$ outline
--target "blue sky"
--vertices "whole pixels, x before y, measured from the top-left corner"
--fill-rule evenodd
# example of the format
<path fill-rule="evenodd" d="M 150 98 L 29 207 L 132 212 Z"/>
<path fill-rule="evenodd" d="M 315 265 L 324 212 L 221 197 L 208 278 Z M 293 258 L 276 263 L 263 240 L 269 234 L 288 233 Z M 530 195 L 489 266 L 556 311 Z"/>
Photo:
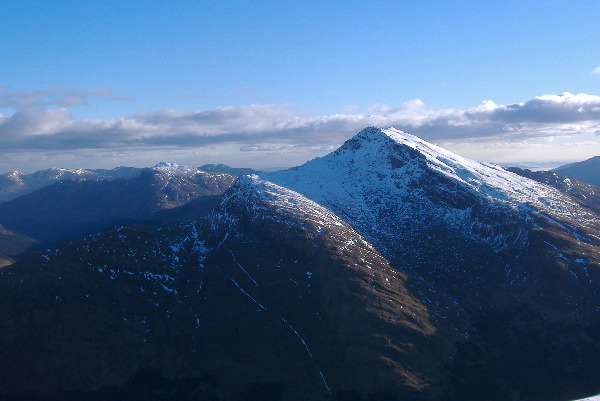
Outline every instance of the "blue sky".
<path fill-rule="evenodd" d="M 114 167 L 120 165 L 148 166 L 163 160 L 191 165 L 216 162 L 258 168 L 295 165 L 328 152 L 367 125 L 396 126 L 474 159 L 513 164 L 530 161 L 535 165 L 580 160 L 600 154 L 600 31 L 598 27 L 600 4 L 596 1 L 452 1 L 174 1 L 18 1 L 0 1 L 0 32 L 3 36 L 0 63 L 0 173 L 11 170 L 28 171 L 50 167 Z"/>

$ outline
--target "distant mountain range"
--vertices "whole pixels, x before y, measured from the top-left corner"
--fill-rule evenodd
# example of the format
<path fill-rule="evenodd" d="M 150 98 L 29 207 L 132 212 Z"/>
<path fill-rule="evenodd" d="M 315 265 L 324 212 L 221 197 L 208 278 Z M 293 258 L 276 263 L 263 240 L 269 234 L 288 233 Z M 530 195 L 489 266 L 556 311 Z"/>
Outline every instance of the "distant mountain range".
<path fill-rule="evenodd" d="M 111 170 L 100 169 L 94 170 L 81 169 L 73 170 L 54 168 L 41 170 L 31 174 L 26 174 L 16 171 L 11 172 L 0 175 L 0 202 L 5 202 L 26 194 L 30 193 L 38 189 L 60 181 L 79 180 L 111 180 L 121 178 L 132 178 L 140 174 L 142 169 L 130 167 L 118 167 Z"/>
<path fill-rule="evenodd" d="M 55 183 L 33 198 L 34 193 L 0 205 L 0 223 L 22 221 L 28 213 L 32 218 L 26 228 L 32 233 L 45 214 L 61 216 L 53 225 L 127 215 L 141 221 L 184 206 L 186 219 L 170 225 L 135 224 L 115 227 L 30 254 L 0 270 L 0 388 L 0 398 L 47 400 L 109 399 L 114 400 L 434 400 L 502 400 L 563 401 L 600 393 L 600 222 L 598 188 L 553 172 L 509 171 L 496 165 L 469 160 L 401 131 L 371 127 L 363 130 L 332 153 L 290 170 L 233 177 L 165 164 L 128 179 Z M 195 208 L 188 205 L 203 196 L 199 188 L 214 183 L 215 207 L 191 221 Z M 82 206 L 93 201 L 106 206 L 99 210 Z M 81 215 L 60 214 L 60 204 Z M 34 208 L 53 198 L 45 213 Z M 123 201 L 118 212 L 114 198 Z"/>
<path fill-rule="evenodd" d="M 30 175 L 8 174 L 15 179 L 11 183 L 21 183 L 19 190 L 23 195 L 0 204 L 0 223 L 4 226 L 6 234 L 0 236 L 0 255 L 13 258 L 31 250 L 120 225 L 143 222 L 158 225 L 192 220 L 209 212 L 218 200 L 220 195 L 232 184 L 236 177 L 230 174 L 213 172 L 209 173 L 198 169 L 169 163 L 162 163 L 152 168 L 138 169 L 121 167 L 113 170 L 46 170 Z M 5 196 L 15 188 L 16 184 L 3 187 Z"/>
<path fill-rule="evenodd" d="M 66 181 L 101 180 L 130 179 L 139 175 L 148 168 L 123 167 L 118 167 L 110 170 L 104 169 L 81 169 L 71 170 L 59 168 L 44 169 L 31 174 L 26 174 L 16 171 L 11 172 L 0 175 L 0 203 L 11 200 L 57 182 Z M 235 168 L 222 164 L 206 164 L 197 168 L 197 170 L 214 173 L 224 173 L 236 176 L 256 173 L 255 170 L 248 168 Z M 180 166 L 173 163 L 162 162 L 150 169 L 158 171 L 167 168 L 176 168 L 190 169 L 190 167 Z"/>

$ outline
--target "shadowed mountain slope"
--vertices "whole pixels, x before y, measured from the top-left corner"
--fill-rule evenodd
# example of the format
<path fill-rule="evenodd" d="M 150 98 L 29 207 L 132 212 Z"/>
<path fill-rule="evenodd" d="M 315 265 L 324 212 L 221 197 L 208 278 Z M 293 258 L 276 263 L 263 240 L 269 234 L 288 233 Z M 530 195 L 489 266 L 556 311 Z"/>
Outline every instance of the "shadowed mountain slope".
<path fill-rule="evenodd" d="M 596 156 L 584 161 L 573 163 L 555 168 L 553 171 L 576 179 L 583 182 L 597 186 L 600 186 L 600 156 Z"/>
<path fill-rule="evenodd" d="M 70 170 L 58 168 L 54 168 L 38 171 L 31 174 L 26 174 L 16 171 L 11 172 L 0 175 L 0 203 L 8 201 L 54 183 L 62 181 L 81 180 L 109 180 L 122 178 L 125 179 L 132 178 L 140 174 L 143 169 L 131 167 L 118 167 L 110 170 L 102 169 L 91 170 L 85 169 Z"/>
<path fill-rule="evenodd" d="M 224 173 L 208 173 L 192 168 L 178 166 L 164 163 L 151 169 L 145 169 L 136 177 L 128 179 L 102 180 L 80 180 L 60 181 L 8 202 L 0 204 L 0 223 L 11 230 L 22 233 L 37 240 L 43 245 L 52 244 L 119 225 L 147 221 L 151 220 L 159 224 L 163 222 L 171 223 L 187 219 L 192 220 L 196 217 L 207 213 L 218 201 L 217 196 L 223 193 L 236 178 Z M 188 206 L 189 211 L 173 210 L 194 200 L 194 206 Z M 195 216 L 190 216 L 190 211 L 194 212 Z"/>
<path fill-rule="evenodd" d="M 438 341 L 424 305 L 405 288 L 406 277 L 392 270 L 386 260 L 345 223 L 324 208 L 287 189 L 252 178 L 242 178 L 226 194 L 214 213 L 205 221 L 160 229 L 134 226 L 91 236 L 39 255 L 29 257 L 1 272 L 2 302 L 8 306 L 0 317 L 4 334 L 2 360 L 16 361 L 2 371 L 2 388 L 16 394 L 43 394 L 48 399 L 78 395 L 107 394 L 118 398 L 134 385 L 140 368 L 158 372 L 171 392 L 173 383 L 186 379 L 195 390 L 213 399 L 251 399 L 262 391 L 285 400 L 324 399 L 356 399 L 378 395 L 416 397 L 425 390 L 440 392 L 429 380 L 440 374 L 440 366 L 434 362 L 450 352 Z"/>

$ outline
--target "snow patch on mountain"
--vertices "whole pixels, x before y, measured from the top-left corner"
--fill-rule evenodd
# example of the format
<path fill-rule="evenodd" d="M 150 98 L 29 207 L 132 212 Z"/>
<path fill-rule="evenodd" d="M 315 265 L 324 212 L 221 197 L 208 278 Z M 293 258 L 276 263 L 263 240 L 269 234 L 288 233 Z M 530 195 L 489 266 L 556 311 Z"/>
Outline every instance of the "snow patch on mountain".
<path fill-rule="evenodd" d="M 176 163 L 166 162 L 161 162 L 156 165 L 152 167 L 152 170 L 159 172 L 166 175 L 175 175 L 179 176 L 184 175 L 191 175 L 199 171 L 196 167 L 183 166 Z"/>
<path fill-rule="evenodd" d="M 222 240 L 215 248 L 219 248 L 227 238 L 239 238 L 240 235 L 236 228 L 241 218 L 250 218 L 254 225 L 259 221 L 272 222 L 278 227 L 299 228 L 304 230 L 304 235 L 313 240 L 313 246 L 319 246 L 319 238 L 324 235 L 331 239 L 337 239 L 344 245 L 339 248 L 342 253 L 351 249 L 360 255 L 361 266 L 367 269 L 372 269 L 372 259 L 377 252 L 371 243 L 362 236 L 344 220 L 330 210 L 297 192 L 262 179 L 257 175 L 241 176 L 234 184 L 222 197 L 220 203 L 214 210 L 209 219 L 214 225 L 213 229 L 227 227 Z M 310 280 L 314 273 L 306 271 L 306 279 Z M 395 273 L 391 273 L 395 280 Z"/>
<path fill-rule="evenodd" d="M 426 158 L 428 167 L 452 179 L 462 183 L 498 203 L 507 203 L 514 207 L 521 208 L 528 206 L 565 217 L 577 219 L 581 221 L 592 218 L 591 214 L 579 207 L 574 201 L 557 190 L 551 187 L 530 179 L 526 179 L 495 164 L 479 162 L 465 158 L 414 136 L 395 129 L 391 128 L 379 131 L 396 142 L 416 150 Z"/>
<path fill-rule="evenodd" d="M 598 395 L 596 396 L 590 397 L 582 399 L 576 400 L 574 401 L 600 401 L 600 395 Z"/>
<path fill-rule="evenodd" d="M 348 226 L 340 218 L 326 208 L 307 198 L 299 193 L 271 182 L 262 179 L 257 175 L 241 176 L 229 191 L 224 194 L 220 204 L 225 204 L 230 203 L 232 197 L 251 200 L 247 203 L 252 207 L 255 214 L 264 211 L 270 211 L 274 210 L 284 215 L 286 224 L 293 224 L 300 221 L 309 222 L 321 227 Z M 268 213 L 274 218 L 274 214 Z"/>

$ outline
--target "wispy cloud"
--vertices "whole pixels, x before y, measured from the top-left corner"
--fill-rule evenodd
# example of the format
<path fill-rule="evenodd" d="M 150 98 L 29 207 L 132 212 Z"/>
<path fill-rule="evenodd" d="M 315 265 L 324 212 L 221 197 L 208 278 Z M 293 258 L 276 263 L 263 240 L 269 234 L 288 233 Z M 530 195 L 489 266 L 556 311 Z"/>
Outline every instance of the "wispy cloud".
<path fill-rule="evenodd" d="M 600 66 L 599 66 L 595 68 L 592 72 L 593 75 L 600 75 Z"/>
<path fill-rule="evenodd" d="M 434 142 L 471 143 L 481 141 L 492 142 L 497 141 L 519 143 L 541 138 L 560 138 L 600 132 L 600 97 L 586 94 L 543 95 L 519 104 L 500 105 L 488 100 L 468 110 L 452 109 L 430 109 L 421 100 L 413 100 L 396 107 L 374 105 L 362 113 L 350 113 L 320 116 L 299 116 L 288 107 L 276 105 L 251 105 L 243 107 L 222 107 L 204 111 L 165 110 L 141 112 L 127 118 L 113 119 L 75 119 L 65 108 L 53 109 L 38 107 L 43 104 L 64 102 L 72 104 L 89 96 L 113 96 L 112 92 L 79 91 L 69 100 L 69 91 L 21 93 L 3 91 L 0 97 L 5 104 L 25 103 L 39 106 L 21 109 L 9 116 L 0 116 L 0 147 L 5 153 L 20 150 L 127 149 L 188 149 L 208 146 L 235 145 L 239 151 L 300 152 L 303 148 L 307 152 L 335 147 L 366 126 L 395 127 Z"/>
<path fill-rule="evenodd" d="M 56 87 L 35 91 L 12 90 L 7 86 L 0 86 L 0 107 L 13 108 L 13 109 L 36 108 L 56 106 L 63 107 L 84 106 L 88 104 L 88 99 L 93 97 L 114 100 L 131 100 L 131 98 L 126 96 L 116 94 L 112 90 L 105 88 L 78 88 Z"/>

